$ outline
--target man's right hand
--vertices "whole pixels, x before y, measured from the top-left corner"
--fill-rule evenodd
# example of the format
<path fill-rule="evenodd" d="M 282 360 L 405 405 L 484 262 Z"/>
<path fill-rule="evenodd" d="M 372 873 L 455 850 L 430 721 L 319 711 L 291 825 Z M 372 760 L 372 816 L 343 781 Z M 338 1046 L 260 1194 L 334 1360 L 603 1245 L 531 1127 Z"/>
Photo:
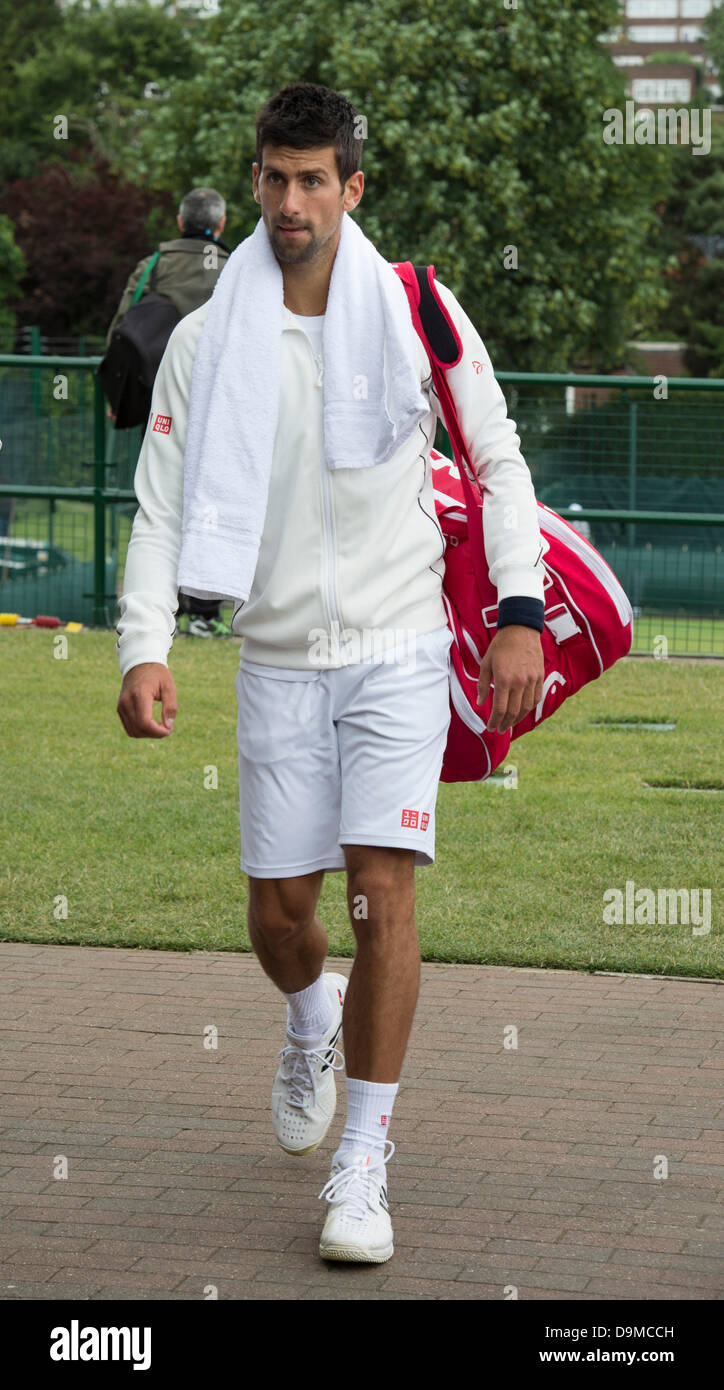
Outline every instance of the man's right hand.
<path fill-rule="evenodd" d="M 171 733 L 177 709 L 177 695 L 174 681 L 167 667 L 163 664 L 149 662 L 135 665 L 125 675 L 117 707 L 117 711 L 126 732 L 131 738 L 162 738 Z M 154 701 L 160 701 L 162 706 L 162 723 L 156 722 L 153 717 Z"/>

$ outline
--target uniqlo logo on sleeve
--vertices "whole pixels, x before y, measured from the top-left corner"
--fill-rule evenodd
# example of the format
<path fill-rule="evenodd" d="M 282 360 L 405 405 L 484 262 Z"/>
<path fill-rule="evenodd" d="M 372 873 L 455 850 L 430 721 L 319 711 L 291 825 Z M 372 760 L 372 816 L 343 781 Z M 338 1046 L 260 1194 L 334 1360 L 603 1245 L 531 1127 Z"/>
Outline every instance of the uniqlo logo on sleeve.
<path fill-rule="evenodd" d="M 172 422 L 172 417 L 157 414 L 152 429 L 165 434 L 169 434 Z"/>
<path fill-rule="evenodd" d="M 409 809 L 403 809 L 402 811 L 401 826 L 405 828 L 417 828 L 419 815 L 418 811 Z"/>

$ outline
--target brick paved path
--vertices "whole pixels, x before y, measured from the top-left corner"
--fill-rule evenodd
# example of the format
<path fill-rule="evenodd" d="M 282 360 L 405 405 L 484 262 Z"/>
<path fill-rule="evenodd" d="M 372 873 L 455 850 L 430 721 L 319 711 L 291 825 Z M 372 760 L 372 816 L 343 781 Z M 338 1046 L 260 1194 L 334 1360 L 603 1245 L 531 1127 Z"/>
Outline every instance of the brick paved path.
<path fill-rule="evenodd" d="M 0 1056 L 0 1299 L 202 1299 L 209 1284 L 225 1299 L 500 1299 L 511 1284 L 523 1299 L 721 1299 L 724 1286 L 722 986 L 716 983 L 471 966 L 423 965 L 420 999 L 390 1131 L 398 1150 L 387 1167 L 396 1252 L 384 1266 L 325 1265 L 317 1254 L 325 1203 L 317 1201 L 344 1123 L 344 1077 L 335 1120 L 322 1150 L 298 1161 L 284 1154 L 274 1140 L 268 1107 L 276 1053 L 283 1044 L 284 1005 L 252 955 L 0 944 L 2 1052 Z M 503 1029 L 518 1027 L 518 1049 L 504 1050 Z M 57 1155 L 68 1158 L 68 1179 L 52 1176 Z M 204 1048 L 204 1030 L 218 1028 L 218 1049 Z M 669 1177 L 654 1178 L 656 1156 L 668 1159 Z M 329 966 L 349 974 L 351 961 L 331 957 Z"/>

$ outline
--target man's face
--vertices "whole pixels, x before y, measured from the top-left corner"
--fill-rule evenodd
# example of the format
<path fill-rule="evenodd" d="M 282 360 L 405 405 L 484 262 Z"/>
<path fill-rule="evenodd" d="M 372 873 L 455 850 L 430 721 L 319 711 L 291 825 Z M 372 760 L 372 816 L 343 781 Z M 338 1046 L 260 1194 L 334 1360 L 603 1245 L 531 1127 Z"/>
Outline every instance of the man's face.
<path fill-rule="evenodd" d="M 338 231 L 343 213 L 356 206 L 362 195 L 364 177 L 361 171 L 351 176 L 344 189 L 341 188 L 333 146 L 303 150 L 265 145 L 261 173 L 257 163 L 253 163 L 253 183 L 254 199 L 261 204 L 262 216 L 278 261 L 293 264 L 312 262 Z"/>

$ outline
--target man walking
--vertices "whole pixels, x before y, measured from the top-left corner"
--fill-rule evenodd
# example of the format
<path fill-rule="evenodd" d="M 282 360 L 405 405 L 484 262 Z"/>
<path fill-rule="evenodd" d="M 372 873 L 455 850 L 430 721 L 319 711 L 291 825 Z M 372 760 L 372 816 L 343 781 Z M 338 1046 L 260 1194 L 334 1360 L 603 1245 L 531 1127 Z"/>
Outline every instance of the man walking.
<path fill-rule="evenodd" d="M 346 1064 L 347 1121 L 321 1196 L 328 1205 L 319 1250 L 323 1258 L 383 1263 L 394 1253 L 385 1168 L 396 1148 L 387 1137 L 421 981 L 413 870 L 434 862 L 435 804 L 449 721 L 449 629 L 441 596 L 445 543 L 435 513 L 430 456 L 440 411 L 426 353 L 415 333 L 399 278 L 349 216 L 364 193 L 358 116 L 342 94 L 301 82 L 279 91 L 259 113 L 252 193 L 262 210 L 255 232 L 233 253 L 212 299 L 175 327 L 156 378 L 152 414 L 136 472 L 137 512 L 128 552 L 117 641 L 123 684 L 117 711 L 130 737 L 168 737 L 176 711 L 176 690 L 165 661 L 172 642 L 176 582 L 201 597 L 235 599 L 233 630 L 244 638 L 237 677 L 241 868 L 249 877 L 248 932 L 259 963 L 287 1001 L 286 1036 L 272 1093 L 272 1122 L 279 1144 L 290 1155 L 308 1155 L 322 1144 L 336 1109 L 335 1073 Z M 498 591 L 498 628 L 480 670 L 480 704 L 495 686 L 490 728 L 508 730 L 542 698 L 542 548 L 532 481 L 483 343 L 450 290 L 436 283 L 465 350 L 448 379 L 474 466 L 486 489 L 485 544 L 490 576 Z M 350 977 L 324 972 L 328 941 L 316 909 L 326 871 L 346 871 L 348 909 L 357 947 Z"/>

